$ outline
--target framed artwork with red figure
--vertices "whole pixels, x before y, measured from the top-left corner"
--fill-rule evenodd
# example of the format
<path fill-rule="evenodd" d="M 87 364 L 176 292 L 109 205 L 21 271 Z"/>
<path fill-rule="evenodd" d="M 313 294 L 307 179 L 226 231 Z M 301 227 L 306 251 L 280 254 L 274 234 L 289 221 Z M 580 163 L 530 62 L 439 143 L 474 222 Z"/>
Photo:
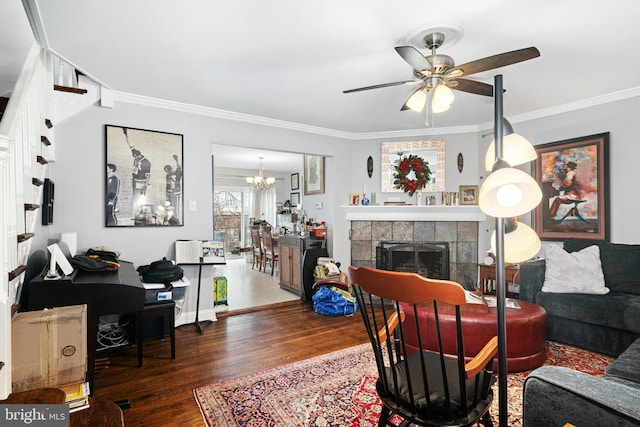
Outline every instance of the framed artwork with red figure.
<path fill-rule="evenodd" d="M 535 164 L 535 177 L 542 190 L 543 197 L 535 212 L 535 230 L 542 240 L 563 240 L 567 238 L 578 238 L 602 240 L 609 240 L 609 178 L 608 170 L 609 132 L 535 146 L 537 157 Z"/>

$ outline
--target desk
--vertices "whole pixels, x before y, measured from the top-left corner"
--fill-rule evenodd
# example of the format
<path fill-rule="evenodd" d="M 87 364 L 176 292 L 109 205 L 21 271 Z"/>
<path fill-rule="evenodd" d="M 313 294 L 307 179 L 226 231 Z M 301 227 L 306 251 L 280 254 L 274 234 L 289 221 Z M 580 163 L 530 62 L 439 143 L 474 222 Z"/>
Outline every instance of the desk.
<path fill-rule="evenodd" d="M 120 269 L 116 271 L 96 272 L 89 272 L 77 270 L 70 275 L 58 280 L 44 280 L 40 277 L 36 277 L 27 284 L 25 288 L 27 295 L 27 310 L 31 311 L 54 307 L 87 304 L 87 372 L 86 379 L 90 384 L 92 393 L 94 389 L 93 385 L 96 354 L 98 322 L 101 315 L 135 313 L 144 310 L 145 290 L 132 263 L 125 261 L 120 261 Z"/>
<path fill-rule="evenodd" d="M 495 265 L 482 264 L 479 264 L 479 287 L 482 294 L 496 293 L 496 269 Z M 507 264 L 505 267 L 505 281 L 508 285 L 509 283 L 516 284 L 520 284 L 519 265 L 517 264 Z M 509 293 L 508 289 L 506 293 Z"/>

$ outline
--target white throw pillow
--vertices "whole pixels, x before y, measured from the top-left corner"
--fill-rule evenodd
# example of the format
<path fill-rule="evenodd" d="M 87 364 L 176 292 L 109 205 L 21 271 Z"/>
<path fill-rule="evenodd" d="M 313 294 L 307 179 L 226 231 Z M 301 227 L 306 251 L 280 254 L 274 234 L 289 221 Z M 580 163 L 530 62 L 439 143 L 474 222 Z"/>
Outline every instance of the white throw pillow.
<path fill-rule="evenodd" d="M 542 288 L 542 292 L 561 293 L 605 294 L 610 291 L 605 285 L 604 277 L 601 264 L 599 248 L 595 245 L 587 247 L 577 252 L 568 253 L 558 245 L 550 245 L 545 252 L 546 265 L 545 280 Z"/>

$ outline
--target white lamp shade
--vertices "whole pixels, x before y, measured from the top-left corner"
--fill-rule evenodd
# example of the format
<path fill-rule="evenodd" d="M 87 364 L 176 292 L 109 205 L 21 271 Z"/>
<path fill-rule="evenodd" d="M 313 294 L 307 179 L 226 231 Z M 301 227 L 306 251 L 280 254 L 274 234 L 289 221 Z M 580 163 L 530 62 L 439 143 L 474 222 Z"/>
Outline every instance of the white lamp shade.
<path fill-rule="evenodd" d="M 452 103 L 455 97 L 452 90 L 447 86 L 443 84 L 438 84 L 434 90 L 432 102 L 432 106 L 435 107 L 436 105 L 441 107 L 448 106 Z"/>
<path fill-rule="evenodd" d="M 265 181 L 268 186 L 271 186 L 276 180 L 276 178 L 272 177 L 267 177 Z"/>
<path fill-rule="evenodd" d="M 504 242 L 504 259 L 506 263 L 518 263 L 529 259 L 537 255 L 541 247 L 541 242 L 535 231 L 525 224 L 515 220 L 516 229 L 508 233 L 505 233 Z M 491 251 L 496 254 L 496 232 L 494 231 L 491 237 Z"/>
<path fill-rule="evenodd" d="M 407 99 L 406 104 L 409 108 L 415 111 L 420 112 L 422 111 L 425 105 L 426 100 L 427 96 L 424 90 L 417 90 Z"/>
<path fill-rule="evenodd" d="M 540 188 L 536 182 L 530 175 L 519 169 L 505 167 L 497 170 L 490 174 L 480 188 L 479 197 L 479 207 L 487 215 L 500 218 L 504 218 L 518 216 L 532 210 L 539 204 L 542 199 L 542 193 Z"/>
<path fill-rule="evenodd" d="M 254 180 L 253 177 L 251 177 L 247 176 L 246 178 L 245 176 L 245 179 L 248 184 L 252 184 Z"/>
<path fill-rule="evenodd" d="M 503 149 L 502 158 L 512 166 L 516 166 L 522 164 L 530 162 L 536 159 L 537 155 L 534 148 L 527 139 L 516 133 L 507 134 L 503 139 Z M 486 153 L 485 160 L 485 167 L 487 171 L 491 171 L 496 158 L 495 153 L 495 140 L 491 142 L 491 143 Z"/>

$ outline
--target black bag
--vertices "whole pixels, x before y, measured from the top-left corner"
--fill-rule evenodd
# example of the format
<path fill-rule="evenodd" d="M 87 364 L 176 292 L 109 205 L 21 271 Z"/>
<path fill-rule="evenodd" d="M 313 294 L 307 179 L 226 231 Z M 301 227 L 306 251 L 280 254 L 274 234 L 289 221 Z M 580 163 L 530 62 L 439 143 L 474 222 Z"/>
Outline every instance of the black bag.
<path fill-rule="evenodd" d="M 148 283 L 162 283 L 169 287 L 171 282 L 179 280 L 183 277 L 184 273 L 181 267 L 176 265 L 171 261 L 164 258 L 161 260 L 155 261 L 148 265 L 138 267 L 137 272 L 141 277 L 143 282 Z"/>
<path fill-rule="evenodd" d="M 77 268 L 84 271 L 92 272 L 111 271 L 118 270 L 119 266 L 118 263 L 106 261 L 101 259 L 94 256 L 82 255 L 75 255 L 70 261 L 73 267 Z"/>

